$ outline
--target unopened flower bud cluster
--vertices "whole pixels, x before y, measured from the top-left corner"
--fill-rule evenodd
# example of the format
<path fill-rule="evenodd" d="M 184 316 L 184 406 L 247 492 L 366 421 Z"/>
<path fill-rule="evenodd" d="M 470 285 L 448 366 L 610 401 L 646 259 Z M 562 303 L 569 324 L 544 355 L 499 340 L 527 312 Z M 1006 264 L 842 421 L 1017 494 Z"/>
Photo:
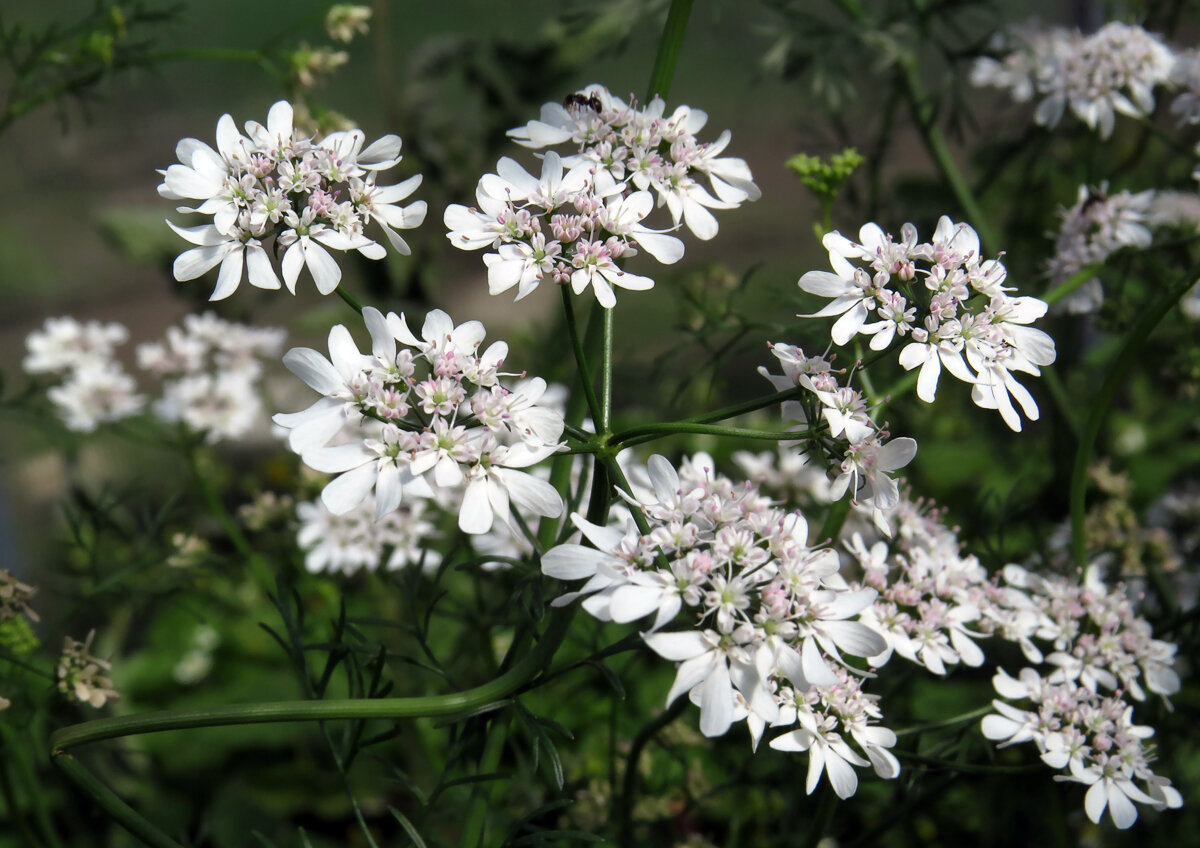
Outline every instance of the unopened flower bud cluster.
<path fill-rule="evenodd" d="M 91 631 L 83 642 L 65 636 L 63 650 L 57 666 L 56 677 L 58 688 L 69 700 L 99 708 L 109 701 L 119 699 L 119 695 L 113 688 L 113 681 L 107 675 L 112 670 L 109 662 L 92 656 L 90 652 L 95 631 Z"/>
<path fill-rule="evenodd" d="M 1029 325 L 1045 314 L 1047 304 L 1033 297 L 1012 297 L 1004 284 L 1008 272 L 998 259 L 982 259 L 978 235 L 970 226 L 941 217 L 931 241 L 922 243 L 913 224 L 904 224 L 899 241 L 872 222 L 861 228 L 857 243 L 834 231 L 823 238 L 834 272 L 810 271 L 802 276 L 798 285 L 806 292 L 833 299 L 811 317 L 840 316 L 831 329 L 833 342 L 845 346 L 857 335 L 870 336 L 870 349 L 885 351 L 897 338 L 909 338 L 898 359 L 905 370 L 919 369 L 917 395 L 932 404 L 942 368 L 972 386 L 972 400 L 982 408 L 998 410 L 1010 428 L 1019 432 L 1022 423 L 1013 400 L 1031 421 L 1039 417 L 1038 407 L 1029 391 L 1015 379 L 1013 371 L 1039 375 L 1041 366 L 1052 364 L 1056 355 L 1052 338 Z"/>
<path fill-rule="evenodd" d="M 6 569 L 0 569 L 0 623 L 23 615 L 34 623 L 40 619 L 29 603 L 37 593 L 37 588 L 19 580 Z"/>
<path fill-rule="evenodd" d="M 641 223 L 657 205 L 669 208 L 674 230 L 684 223 L 699 239 L 712 239 L 719 226 L 709 210 L 734 208 L 760 196 L 744 160 L 718 156 L 730 142 L 728 130 L 712 143 L 700 143 L 695 135 L 707 121 L 706 113 L 682 105 L 668 118 L 663 100 L 656 98 L 642 110 L 634 103 L 628 105 L 601 86 L 593 85 L 567 97 L 565 104 L 547 103 L 538 119 L 508 132 L 521 145 L 535 149 L 567 144 L 574 151 L 565 157 L 552 150 L 545 154 L 539 179 L 510 158 L 500 159 L 496 174 L 485 175 L 477 185 L 477 207 L 450 205 L 443 216 L 452 245 L 469 250 L 491 247 L 497 252 L 484 255 L 492 295 L 517 287 L 518 301 L 546 280 L 571 286 L 576 295 L 591 287 L 598 302 L 607 309 L 615 305 L 614 287 L 643 291 L 653 286 L 653 279 L 623 271 L 622 262 L 642 249 L 664 264 L 676 262 L 685 250 L 680 240 Z M 706 177 L 716 198 L 698 181 Z"/>
<path fill-rule="evenodd" d="M 562 499 L 551 485 L 521 470 L 558 452 L 564 424 L 559 412 L 540 403 L 547 384 L 540 377 L 505 386 L 501 369 L 509 349 L 499 341 L 478 352 L 486 331 L 477 320 L 456 326 L 444 311 L 429 312 L 419 338 L 410 330 L 404 316 L 368 308 L 362 313 L 371 337 L 371 354 L 361 354 L 345 325 L 334 326 L 329 335 L 330 360 L 312 349 L 294 348 L 283 357 L 287 368 L 324 396 L 306 411 L 276 415 L 275 422 L 290 430 L 289 443 L 311 469 L 340 475 L 323 490 L 322 500 L 334 515 L 343 515 L 358 507 L 374 489 L 377 518 L 398 508 L 404 495 L 431 497 L 440 492 L 459 502 L 459 527 L 466 533 L 487 533 L 497 515 L 507 521 L 512 503 L 537 515 L 555 516 L 561 513 Z M 359 431 L 350 443 L 330 444 L 347 423 Z"/>
<path fill-rule="evenodd" d="M 354 250 L 371 259 L 382 259 L 387 250 L 364 233 L 369 224 L 377 223 L 396 252 L 407 255 L 411 250 L 395 230 L 419 226 L 426 213 L 425 201 L 399 206 L 421 183 L 420 175 L 390 187 L 377 185 L 377 175 L 400 162 L 401 138 L 389 134 L 363 149 L 365 134 L 359 129 L 334 132 L 319 140 L 303 135 L 294 125 L 293 107 L 283 100 L 270 107 L 266 126 L 254 121 L 245 123 L 246 136 L 238 131 L 230 114 L 223 115 L 217 125 L 217 149 L 197 139 L 183 139 L 175 148 L 180 163 L 166 169 L 158 192 L 168 199 L 201 201 L 197 207 L 179 207 L 179 212 L 212 216 L 212 222 L 184 229 L 167 222 L 179 235 L 197 246 L 176 258 L 173 275 L 180 281 L 191 280 L 220 265 L 213 301 L 233 294 L 247 272 L 251 285 L 265 289 L 280 289 L 280 280 L 268 250 L 273 239 L 276 253 L 282 255 L 280 274 L 292 294 L 302 269 L 307 267 L 321 294 L 330 294 L 340 282 L 341 270 L 326 248 L 341 251 Z"/>
<path fill-rule="evenodd" d="M 900 769 L 887 749 L 895 743 L 894 733 L 872 725 L 880 716 L 873 698 L 862 694 L 855 677 L 844 670 L 845 656 L 865 657 L 880 653 L 886 645 L 879 633 L 855 619 L 877 596 L 872 588 L 851 589 L 839 574 L 835 552 L 808 546 L 808 525 L 802 513 L 780 510 L 752 484 L 738 485 L 714 472 L 712 458 L 702 454 L 684 461 L 678 471 L 660 455 L 651 458 L 647 469 L 653 493 L 629 502 L 649 521 L 650 533 L 597 526 L 576 513 L 571 518 L 592 547 L 569 543 L 553 548 L 542 556 L 542 572 L 562 580 L 588 579 L 584 586 L 555 600 L 557 606 L 582 598 L 583 608 L 600 620 L 628 623 L 651 618 L 643 639 L 659 657 L 680 663 L 667 702 L 687 693 L 700 708 L 700 730 L 708 737 L 723 735 L 735 721 L 746 720 L 756 747 L 766 727 L 800 727 L 771 743 L 775 748 L 810 751 L 809 792 L 814 789 L 823 767 L 840 798 L 853 794 L 858 783 L 852 766 L 872 765 L 882 777 L 894 777 Z M 684 630 L 664 631 L 664 626 L 682 622 Z"/>

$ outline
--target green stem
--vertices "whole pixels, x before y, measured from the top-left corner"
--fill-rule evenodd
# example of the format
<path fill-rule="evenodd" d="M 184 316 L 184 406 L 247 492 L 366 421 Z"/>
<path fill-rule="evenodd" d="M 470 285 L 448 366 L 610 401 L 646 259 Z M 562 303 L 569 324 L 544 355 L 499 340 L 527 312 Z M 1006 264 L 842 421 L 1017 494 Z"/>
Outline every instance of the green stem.
<path fill-rule="evenodd" d="M 152 848 L 182 848 L 179 844 L 135 811 L 100 780 L 69 754 L 63 752 L 54 759 L 58 768 L 82 790 L 93 798 L 110 816 L 131 833 Z"/>
<path fill-rule="evenodd" d="M 620 836 L 618 843 L 622 845 L 633 845 L 632 832 L 632 813 L 638 781 L 638 766 L 643 750 L 656 735 L 683 714 L 689 704 L 687 698 L 677 698 L 674 702 L 655 718 L 641 728 L 631 745 L 622 778 L 622 789 L 617 801 L 616 811 Z"/>
<path fill-rule="evenodd" d="M 847 494 L 839 501 L 832 504 L 818 535 L 819 540 L 828 540 L 835 545 L 849 514 L 852 504 L 852 494 Z"/>
<path fill-rule="evenodd" d="M 693 0 L 672 0 L 664 28 L 660 40 L 646 99 L 649 103 L 656 95 L 664 99 L 668 96 L 683 38 L 693 4 Z"/>
<path fill-rule="evenodd" d="M 1074 462 L 1070 490 L 1070 511 L 1072 538 L 1072 557 L 1081 574 L 1087 563 L 1085 526 L 1087 475 L 1099 433 L 1118 388 L 1124 381 L 1124 376 L 1134 362 L 1142 346 L 1155 328 L 1188 290 L 1193 286 L 1200 271 L 1200 265 L 1195 265 L 1186 274 L 1139 318 L 1130 331 L 1123 346 L 1110 368 L 1090 409 Z"/>
<path fill-rule="evenodd" d="M 957 166 L 945 137 L 935 122 L 935 111 L 924 91 L 915 56 L 901 62 L 903 84 L 915 122 L 928 150 L 941 172 L 967 218 L 979 236 L 983 253 L 993 257 L 998 252 L 999 246 L 998 240 L 966 180 Z"/>
<path fill-rule="evenodd" d="M 949 718 L 940 720 L 895 731 L 897 736 L 901 736 L 924 733 L 930 730 L 939 729 L 953 726 L 986 716 L 994 711 L 994 706 L 989 705 Z"/>
<path fill-rule="evenodd" d="M 898 758 L 906 761 L 967 774 L 988 774 L 1025 773 L 1045 768 L 1041 764 L 1019 765 L 1010 766 L 1000 765 L 989 765 L 965 763 L 917 754 L 898 749 L 892 749 L 892 753 Z"/>
<path fill-rule="evenodd" d="M 895 399 L 904 395 L 916 387 L 919 377 L 919 371 L 914 369 L 908 372 L 893 383 L 883 392 L 877 405 L 877 409 L 881 409 L 889 404 Z"/>
<path fill-rule="evenodd" d="M 795 388 L 756 398 L 734 405 L 669 423 L 641 426 L 618 434 L 610 440 L 610 444 L 617 444 L 641 434 L 668 432 L 663 428 L 677 428 L 683 426 L 702 425 L 735 417 L 795 399 L 800 395 L 801 389 Z M 752 431 L 739 431 L 735 428 L 728 428 L 730 432 L 716 433 L 718 435 L 743 435 Z M 711 433 L 716 431 L 674 429 L 669 432 L 680 432 Z M 790 437 L 785 434 L 771 435 L 772 439 L 786 439 Z M 768 438 L 764 435 L 750 438 Z"/>
<path fill-rule="evenodd" d="M 801 439 L 803 433 L 792 431 L 766 431 L 717 425 L 691 423 L 684 421 L 642 425 L 631 428 L 615 435 L 608 441 L 611 446 L 629 443 L 639 444 L 654 439 L 677 434 L 697 434 L 772 441 L 785 441 Z"/>
<path fill-rule="evenodd" d="M 1080 436 L 1080 426 L 1065 386 L 1053 366 L 1043 366 L 1041 375 L 1047 391 L 1059 414 L 1067 425 L 1073 438 L 1077 441 Z"/>
<path fill-rule="evenodd" d="M 396 698 L 266 702 L 164 711 L 135 715 L 103 718 L 59 729 L 51 735 L 51 757 L 59 757 L 72 747 L 87 743 L 140 734 L 205 727 L 297 721 L 315 721 L 337 719 L 390 719 L 446 716 L 478 708 L 512 694 L 546 668 L 565 636 L 574 608 L 569 607 L 552 610 L 546 631 L 534 648 L 508 671 L 482 685 L 460 692 L 443 695 Z"/>
<path fill-rule="evenodd" d="M 353 309 L 361 315 L 365 306 L 343 286 L 340 283 L 335 290 L 341 299 Z"/>
<path fill-rule="evenodd" d="M 601 378 L 600 418 L 597 421 L 597 432 L 603 434 L 610 433 L 612 409 L 613 361 L 614 309 L 605 309 L 603 315 Z"/>
<path fill-rule="evenodd" d="M 482 844 L 486 814 L 488 810 L 490 793 L 484 785 L 477 783 L 473 786 L 471 803 L 466 822 L 459 842 L 460 848 L 477 848 Z M 508 734 L 508 719 L 498 717 L 491 726 L 480 761 L 479 774 L 492 774 L 497 772 Z"/>
<path fill-rule="evenodd" d="M 587 359 L 579 331 L 572 298 L 572 294 L 569 286 L 562 286 L 561 290 L 568 333 L 570 338 L 590 416 L 597 424 L 601 419 L 601 407 L 595 393 L 593 378 L 587 363 Z"/>
<path fill-rule="evenodd" d="M 1101 262 L 1097 262 L 1085 266 L 1074 273 L 1061 283 L 1043 294 L 1039 298 L 1048 304 L 1052 305 L 1062 300 L 1096 276 L 1105 265 Z"/>

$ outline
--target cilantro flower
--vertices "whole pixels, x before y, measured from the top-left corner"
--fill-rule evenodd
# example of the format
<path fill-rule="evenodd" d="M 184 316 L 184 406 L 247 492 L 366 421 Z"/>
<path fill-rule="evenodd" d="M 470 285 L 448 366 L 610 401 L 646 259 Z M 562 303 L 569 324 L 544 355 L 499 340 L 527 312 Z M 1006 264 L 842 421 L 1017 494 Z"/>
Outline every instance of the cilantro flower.
<path fill-rule="evenodd" d="M 179 281 L 193 280 L 216 267 L 220 268 L 212 301 L 229 297 L 247 275 L 251 286 L 278 290 L 283 283 L 293 294 L 301 272 L 307 269 L 321 294 L 330 294 L 340 282 L 341 270 L 329 251 L 357 251 L 370 259 L 382 259 L 387 250 L 364 233 L 368 225 L 376 222 L 395 251 L 406 255 L 410 249 L 395 230 L 418 227 L 426 214 L 425 201 L 399 206 L 421 184 L 419 175 L 394 186 L 377 186 L 377 174 L 400 162 L 400 137 L 387 135 L 363 149 L 365 137 L 360 129 L 332 133 L 320 140 L 302 135 L 294 126 L 292 105 L 283 100 L 271 106 L 266 125 L 247 121 L 244 136 L 227 113 L 217 123 L 217 148 L 195 139 L 183 139 L 175 149 L 180 162 L 160 172 L 164 178 L 158 193 L 171 200 L 200 201 L 199 206 L 180 206 L 178 212 L 213 216 L 210 223 L 184 228 L 167 222 L 178 235 L 196 246 L 177 257 L 172 271 Z M 271 258 L 271 244 L 283 255 L 278 273 Z"/>

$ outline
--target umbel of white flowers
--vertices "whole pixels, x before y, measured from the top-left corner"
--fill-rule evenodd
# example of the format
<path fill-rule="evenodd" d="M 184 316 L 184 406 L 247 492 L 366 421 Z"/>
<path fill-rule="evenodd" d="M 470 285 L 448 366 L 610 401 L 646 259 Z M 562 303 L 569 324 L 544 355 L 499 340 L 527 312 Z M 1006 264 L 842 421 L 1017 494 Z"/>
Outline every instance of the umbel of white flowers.
<path fill-rule="evenodd" d="M 395 251 L 407 255 L 411 249 L 395 230 L 418 227 L 426 215 L 425 201 L 399 206 L 422 182 L 419 174 L 393 186 L 376 185 L 377 175 L 400 162 L 401 138 L 389 134 L 363 149 L 365 136 L 361 129 L 334 132 L 318 140 L 301 134 L 293 125 L 293 108 L 282 100 L 271 107 L 266 126 L 254 121 L 246 122 L 244 136 L 227 113 L 217 123 L 217 149 L 192 137 L 181 140 L 175 150 L 180 163 L 165 169 L 158 193 L 171 200 L 201 201 L 197 207 L 180 206 L 178 212 L 212 216 L 212 222 L 183 229 L 168 221 L 174 231 L 196 246 L 176 258 L 173 275 L 181 281 L 194 279 L 220 265 L 213 301 L 229 297 L 247 272 L 251 285 L 265 289 L 280 289 L 280 281 L 266 245 L 272 238 L 282 255 L 281 270 L 283 282 L 293 294 L 302 269 L 307 267 L 321 295 L 333 292 L 340 281 L 342 271 L 326 249 L 356 251 L 373 260 L 385 257 L 386 249 L 364 233 L 367 226 L 376 222 Z"/>
<path fill-rule="evenodd" d="M 355 509 L 374 489 L 377 519 L 397 509 L 405 496 L 430 497 L 436 492 L 459 501 L 459 527 L 469 534 L 487 533 L 496 518 L 509 519 L 510 502 L 534 514 L 551 517 L 561 515 L 562 501 L 554 486 L 523 471 L 560 450 L 564 423 L 560 412 L 540 402 L 547 389 L 545 381 L 536 377 L 506 387 L 501 369 L 508 352 L 507 344 L 498 340 L 479 353 L 486 330 L 478 320 L 456 326 L 446 313 L 436 309 L 427 315 L 419 338 L 411 331 L 404 316 L 366 308 L 362 313 L 371 336 L 371 353 L 362 355 L 345 326 L 333 326 L 329 336 L 329 359 L 309 348 L 294 348 L 283 357 L 286 366 L 323 397 L 305 411 L 274 416 L 275 423 L 290 430 L 289 444 L 313 470 L 339 475 L 323 490 L 322 501 L 337 516 Z M 333 443 L 345 427 L 349 440 Z"/>
<path fill-rule="evenodd" d="M 535 149 L 564 145 L 572 150 L 565 155 L 549 149 L 536 178 L 510 157 L 499 160 L 496 173 L 482 176 L 476 191 L 477 206 L 449 205 L 443 218 L 452 245 L 465 250 L 492 248 L 484 257 L 491 294 L 517 289 L 516 300 L 523 299 L 546 280 L 569 286 L 579 295 L 590 287 L 601 306 L 611 309 L 617 300 L 613 289 L 645 290 L 654 286 L 652 278 L 623 270 L 624 261 L 642 251 L 664 264 L 675 263 L 684 253 L 684 243 L 666 230 L 654 230 L 642 223 L 656 206 L 667 206 L 673 231 L 684 225 L 701 240 L 713 239 L 719 227 L 710 209 L 730 209 L 761 195 L 744 160 L 720 156 L 732 137 L 727 129 L 714 142 L 702 143 L 695 137 L 708 120 L 705 112 L 683 105 L 667 116 L 664 101 L 656 97 L 644 109 L 615 98 L 604 86 L 592 85 L 566 97 L 565 104 L 545 103 L 538 119 L 508 132 L 520 145 Z M 705 179 L 713 194 L 699 180 Z"/>

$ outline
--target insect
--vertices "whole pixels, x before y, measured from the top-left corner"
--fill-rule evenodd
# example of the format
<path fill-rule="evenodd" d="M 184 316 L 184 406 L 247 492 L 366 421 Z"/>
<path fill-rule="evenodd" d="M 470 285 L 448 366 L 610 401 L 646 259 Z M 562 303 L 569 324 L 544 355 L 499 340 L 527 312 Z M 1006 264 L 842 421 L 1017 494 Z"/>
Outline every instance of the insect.
<path fill-rule="evenodd" d="M 603 106 L 600 100 L 596 94 L 586 96 L 580 93 L 573 93 L 564 98 L 563 106 L 567 108 L 589 108 L 598 114 L 602 112 Z"/>

